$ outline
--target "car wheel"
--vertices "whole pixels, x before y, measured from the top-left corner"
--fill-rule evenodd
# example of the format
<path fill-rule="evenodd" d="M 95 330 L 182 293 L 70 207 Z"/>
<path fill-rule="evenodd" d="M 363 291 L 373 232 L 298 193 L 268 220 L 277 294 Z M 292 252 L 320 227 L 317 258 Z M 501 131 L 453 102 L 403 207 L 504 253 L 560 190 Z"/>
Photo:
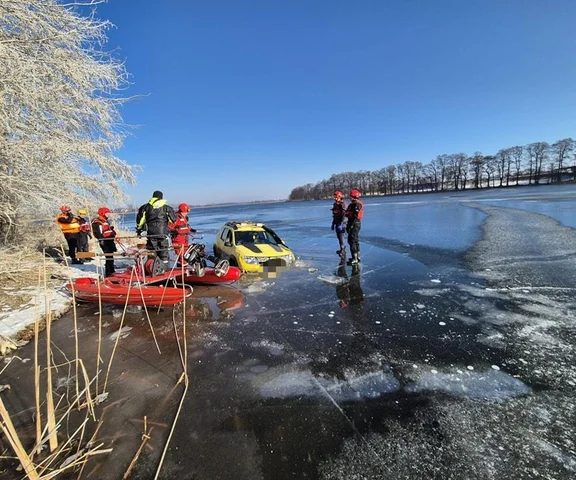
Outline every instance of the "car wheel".
<path fill-rule="evenodd" d="M 229 262 L 230 266 L 238 267 L 238 263 L 235 257 L 231 256 L 229 259 Z"/>

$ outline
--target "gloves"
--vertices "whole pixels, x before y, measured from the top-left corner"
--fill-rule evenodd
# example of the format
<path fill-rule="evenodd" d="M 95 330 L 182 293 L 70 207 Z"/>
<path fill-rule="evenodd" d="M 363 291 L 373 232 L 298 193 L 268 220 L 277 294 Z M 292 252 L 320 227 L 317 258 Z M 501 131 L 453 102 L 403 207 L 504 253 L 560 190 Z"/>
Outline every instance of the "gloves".
<path fill-rule="evenodd" d="M 334 231 L 335 227 L 334 223 L 332 223 L 331 228 L 332 231 Z"/>

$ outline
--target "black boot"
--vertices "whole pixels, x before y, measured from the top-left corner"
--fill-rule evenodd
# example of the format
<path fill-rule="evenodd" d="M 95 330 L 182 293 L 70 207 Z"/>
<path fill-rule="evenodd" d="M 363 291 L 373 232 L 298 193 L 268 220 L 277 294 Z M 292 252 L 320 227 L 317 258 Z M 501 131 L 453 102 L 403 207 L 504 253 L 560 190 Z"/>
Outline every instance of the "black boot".
<path fill-rule="evenodd" d="M 352 256 L 351 260 L 350 258 L 350 263 L 351 265 L 355 265 L 359 263 L 360 262 L 359 258 L 358 253 L 353 253 Z"/>

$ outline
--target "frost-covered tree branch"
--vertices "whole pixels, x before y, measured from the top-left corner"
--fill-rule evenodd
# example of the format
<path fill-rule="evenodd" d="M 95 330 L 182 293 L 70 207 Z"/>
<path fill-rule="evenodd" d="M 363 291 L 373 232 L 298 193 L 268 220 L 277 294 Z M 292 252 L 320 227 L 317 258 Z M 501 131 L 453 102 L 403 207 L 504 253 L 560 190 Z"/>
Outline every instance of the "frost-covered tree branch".
<path fill-rule="evenodd" d="M 117 157 L 114 152 L 121 147 L 127 134 L 119 109 L 126 100 L 119 93 L 128 86 L 128 75 L 123 64 L 104 50 L 107 39 L 106 33 L 111 24 L 96 18 L 93 8 L 99 1 L 91 0 L 67 3 L 51 0 L 14 1 L 1 0 L 0 10 L 0 200 L 3 206 L 0 216 L 0 244 L 7 240 L 20 219 L 55 215 L 59 204 L 85 205 L 92 202 L 122 202 L 125 198 L 123 186 L 135 183 L 135 168 Z"/>

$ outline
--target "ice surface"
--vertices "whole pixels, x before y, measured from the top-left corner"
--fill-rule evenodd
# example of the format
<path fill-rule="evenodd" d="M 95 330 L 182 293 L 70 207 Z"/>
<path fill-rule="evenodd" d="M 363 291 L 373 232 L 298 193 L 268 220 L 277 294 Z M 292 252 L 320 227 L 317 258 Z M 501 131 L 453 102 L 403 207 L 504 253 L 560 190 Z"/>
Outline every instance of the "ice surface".
<path fill-rule="evenodd" d="M 333 275 L 319 275 L 317 278 L 322 281 L 329 284 L 334 285 L 339 285 L 343 284 L 347 282 L 347 279 L 345 278 Z"/>
<path fill-rule="evenodd" d="M 329 395 L 335 402 L 344 402 L 365 399 L 376 398 L 383 394 L 395 392 L 400 389 L 400 383 L 393 375 L 381 372 L 375 372 L 358 376 L 351 376 L 341 380 L 333 380 L 322 377 L 316 377 L 307 371 L 292 371 L 283 373 L 270 380 L 260 387 L 260 394 L 266 398 L 316 397 Z"/>
<path fill-rule="evenodd" d="M 185 435 L 178 447 L 190 448 L 191 432 L 200 440 L 193 446 L 202 450 L 247 436 L 261 445 L 255 458 L 274 472 L 281 468 L 287 478 L 444 478 L 574 478 L 576 347 L 574 340 L 576 321 L 576 234 L 553 211 L 576 211 L 576 189 L 529 188 L 366 199 L 366 212 L 360 236 L 362 263 L 356 268 L 338 263 L 336 235 L 329 229 L 329 201 L 200 209 L 192 222 L 206 232 L 204 242 L 210 246 L 220 225 L 229 218 L 248 218 L 270 223 L 299 257 L 296 267 L 280 273 L 273 283 L 252 279 L 238 284 L 247 300 L 231 322 L 189 321 L 189 367 L 195 383 L 189 394 L 197 415 L 186 417 Z M 155 349 L 138 330 L 149 332 L 139 314 L 127 320 L 140 323 L 124 342 L 142 342 L 135 351 Z M 109 308 L 104 312 L 108 335 L 119 328 L 119 321 Z M 171 317 L 153 322 L 157 332 L 170 331 Z M 177 468 L 186 469 L 195 459 L 179 455 Z M 93 310 L 84 307 L 81 311 L 94 326 Z M 547 206 L 534 208 L 533 198 Z M 211 456 L 205 453 L 198 464 Z"/>
<path fill-rule="evenodd" d="M 521 381 L 501 371 L 491 370 L 487 370 L 483 372 L 469 372 L 460 374 L 456 373 L 425 373 L 416 379 L 414 383 L 406 387 L 406 391 L 410 392 L 435 391 L 441 391 L 459 396 L 478 399 L 501 400 L 530 393 L 531 389 Z"/>

